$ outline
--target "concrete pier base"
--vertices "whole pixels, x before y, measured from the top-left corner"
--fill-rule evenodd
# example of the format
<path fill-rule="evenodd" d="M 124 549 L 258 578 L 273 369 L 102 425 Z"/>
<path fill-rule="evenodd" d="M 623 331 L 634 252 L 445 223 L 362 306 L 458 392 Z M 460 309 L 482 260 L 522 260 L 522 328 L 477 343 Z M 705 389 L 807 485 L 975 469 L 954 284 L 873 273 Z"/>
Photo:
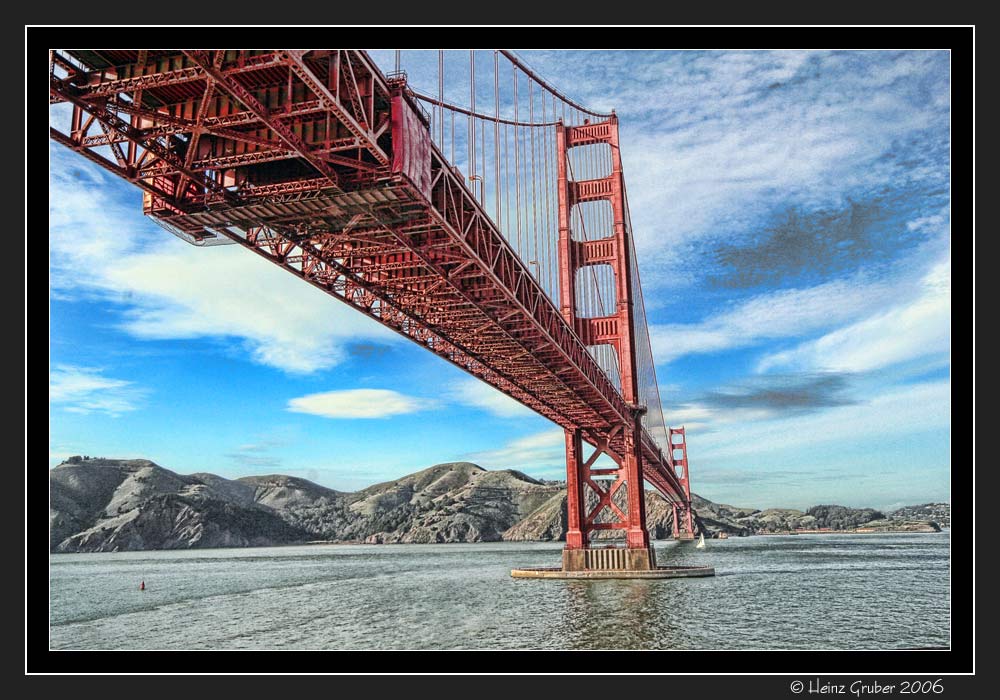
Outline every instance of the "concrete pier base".
<path fill-rule="evenodd" d="M 674 566 L 668 566 L 645 570 L 588 570 L 568 571 L 555 567 L 539 567 L 512 569 L 511 576 L 515 578 L 579 579 L 662 579 L 673 578 L 706 577 L 715 575 L 714 567 L 708 566 L 692 566 L 688 567 Z"/>
<path fill-rule="evenodd" d="M 567 571 L 608 570 L 646 571 L 656 569 L 655 552 L 651 546 L 644 548 L 608 548 L 604 547 L 569 549 L 564 549 L 562 556 L 562 570 Z"/>
<path fill-rule="evenodd" d="M 510 574 L 516 578 L 607 579 L 642 578 L 676 578 L 714 576 L 714 568 L 709 566 L 677 566 L 659 567 L 656 563 L 655 550 L 652 546 L 644 548 L 623 548 L 605 547 L 564 549 L 562 553 L 562 567 L 537 567 L 513 569 Z"/>

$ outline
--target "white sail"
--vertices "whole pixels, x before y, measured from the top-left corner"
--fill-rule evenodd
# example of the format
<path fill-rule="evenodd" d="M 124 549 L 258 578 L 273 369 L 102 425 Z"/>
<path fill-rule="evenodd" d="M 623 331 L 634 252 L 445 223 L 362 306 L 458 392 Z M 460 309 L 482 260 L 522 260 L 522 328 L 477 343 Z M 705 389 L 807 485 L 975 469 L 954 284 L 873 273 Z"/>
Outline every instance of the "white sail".
<path fill-rule="evenodd" d="M 705 541 L 704 534 L 702 533 L 696 546 L 696 548 L 705 548 Z"/>

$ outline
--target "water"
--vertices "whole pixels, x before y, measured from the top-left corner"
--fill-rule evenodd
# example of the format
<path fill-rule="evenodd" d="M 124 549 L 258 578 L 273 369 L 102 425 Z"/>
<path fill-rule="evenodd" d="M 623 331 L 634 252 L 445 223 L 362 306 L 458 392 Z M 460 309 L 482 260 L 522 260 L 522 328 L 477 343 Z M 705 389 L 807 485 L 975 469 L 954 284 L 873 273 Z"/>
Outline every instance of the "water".
<path fill-rule="evenodd" d="M 498 543 L 435 545 L 321 545 L 266 548 L 52 555 L 50 579 L 50 646 L 54 649 L 887 649 L 949 646 L 949 535 L 941 534 L 776 536 L 709 540 L 704 550 L 673 542 L 656 542 L 659 564 L 713 564 L 717 577 L 696 579 L 583 581 L 512 579 L 508 570 L 521 566 L 554 566 L 560 561 L 560 543 Z M 142 579 L 148 590 L 137 590 Z"/>

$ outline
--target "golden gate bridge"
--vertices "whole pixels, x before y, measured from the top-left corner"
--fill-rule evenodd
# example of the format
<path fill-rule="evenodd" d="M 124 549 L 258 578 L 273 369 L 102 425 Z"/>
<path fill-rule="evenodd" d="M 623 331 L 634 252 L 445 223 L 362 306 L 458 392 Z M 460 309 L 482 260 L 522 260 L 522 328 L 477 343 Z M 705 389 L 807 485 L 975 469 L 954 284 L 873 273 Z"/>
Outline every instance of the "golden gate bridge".
<path fill-rule="evenodd" d="M 143 212 L 171 233 L 196 246 L 237 243 L 440 356 L 561 426 L 565 430 L 567 473 L 567 533 L 561 569 L 516 570 L 514 575 L 607 576 L 706 575 L 711 567 L 658 567 L 646 527 L 644 481 L 672 503 L 675 538 L 694 538 L 685 431 L 664 421 L 652 354 L 619 145 L 619 122 L 615 113 L 599 113 L 574 102 L 508 50 L 420 52 L 436 62 L 436 91 L 413 89 L 396 51 L 396 70 L 385 75 L 366 52 L 357 50 L 54 50 L 50 52 L 50 103 L 54 104 L 51 138 L 143 190 Z M 457 104 L 453 94 L 468 95 L 468 104 Z"/>

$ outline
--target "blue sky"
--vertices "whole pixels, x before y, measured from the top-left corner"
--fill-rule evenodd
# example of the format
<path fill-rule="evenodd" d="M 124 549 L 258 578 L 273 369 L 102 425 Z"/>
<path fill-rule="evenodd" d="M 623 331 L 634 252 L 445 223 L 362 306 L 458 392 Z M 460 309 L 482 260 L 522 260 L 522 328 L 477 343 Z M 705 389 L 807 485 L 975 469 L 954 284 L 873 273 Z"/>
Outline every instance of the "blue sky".
<path fill-rule="evenodd" d="M 798 52 L 518 51 L 535 70 L 583 104 L 618 113 L 629 201 L 666 421 L 687 427 L 693 489 L 709 499 L 741 505 L 803 507 L 820 502 L 884 508 L 949 498 L 950 368 L 949 54 L 941 51 Z M 564 478 L 562 430 L 436 357 L 235 245 L 197 250 L 142 217 L 140 192 L 52 142 L 50 206 L 50 467 L 71 454 L 148 458 L 179 472 L 209 471 L 229 477 L 277 472 L 301 476 L 337 489 L 352 490 L 445 461 L 472 460 L 488 468 L 516 468 L 540 478 Z M 407 51 L 402 60 L 416 82 L 427 55 Z M 392 52 L 372 52 L 384 70 L 392 70 Z"/>

